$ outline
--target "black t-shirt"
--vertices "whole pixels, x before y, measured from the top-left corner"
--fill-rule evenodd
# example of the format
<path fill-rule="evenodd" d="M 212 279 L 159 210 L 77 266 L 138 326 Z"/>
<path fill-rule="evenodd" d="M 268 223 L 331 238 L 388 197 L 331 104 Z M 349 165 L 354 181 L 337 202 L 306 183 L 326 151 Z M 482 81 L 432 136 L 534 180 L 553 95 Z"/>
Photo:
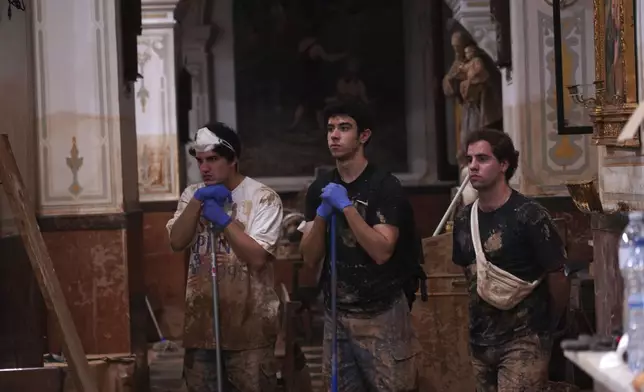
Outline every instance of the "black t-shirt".
<path fill-rule="evenodd" d="M 502 269 L 526 281 L 533 281 L 562 267 L 566 258 L 563 243 L 546 209 L 535 201 L 514 190 L 507 202 L 495 211 L 488 212 L 478 211 L 479 227 L 481 243 L 487 260 Z M 549 294 L 546 280 L 537 286 L 532 293 L 514 308 L 506 311 L 497 309 L 480 298 L 476 289 L 476 264 L 470 228 L 470 216 L 472 204 L 461 210 L 455 219 L 453 233 L 453 262 L 461 266 L 469 267 L 470 315 L 470 336 L 472 344 L 483 345 L 502 344 L 516 337 L 547 332 L 551 326 L 549 314 Z"/>
<path fill-rule="evenodd" d="M 346 313 L 368 315 L 376 314 L 389 309 L 395 300 L 400 298 L 402 292 L 404 271 L 402 262 L 395 252 L 391 259 L 384 264 L 378 265 L 358 243 L 343 214 L 338 212 L 336 216 L 337 296 L 337 311 Z M 389 173 L 376 187 L 372 186 L 371 181 L 376 168 L 370 163 L 355 181 L 345 184 L 335 170 L 334 182 L 346 188 L 350 200 L 368 225 L 372 227 L 379 224 L 386 224 L 399 227 L 402 218 L 399 213 L 401 202 L 404 196 L 402 187 L 398 179 Z M 317 209 L 321 202 L 320 196 L 326 183 L 318 179 L 311 184 L 307 192 L 305 215 L 306 221 L 314 220 Z M 326 307 L 330 310 L 330 283 L 331 279 L 330 258 L 330 230 L 327 224 L 326 254 L 321 278 Z"/>

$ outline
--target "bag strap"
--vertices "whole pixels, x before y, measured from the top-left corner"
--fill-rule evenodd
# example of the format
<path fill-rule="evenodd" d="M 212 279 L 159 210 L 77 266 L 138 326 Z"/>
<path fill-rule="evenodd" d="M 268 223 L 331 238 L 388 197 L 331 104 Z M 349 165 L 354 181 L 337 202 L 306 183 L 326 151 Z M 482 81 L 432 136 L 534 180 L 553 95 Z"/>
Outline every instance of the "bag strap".
<path fill-rule="evenodd" d="M 331 182 L 334 182 L 338 175 L 337 168 L 332 168 L 334 169 L 318 173 L 317 177 L 316 178 L 317 180 L 322 182 L 322 188 Z"/>
<path fill-rule="evenodd" d="M 471 235 L 476 257 L 477 265 L 477 273 L 482 270 L 486 267 L 488 262 L 485 256 L 482 246 L 480 236 L 478 217 L 478 198 L 472 205 L 470 217 L 470 227 Z"/>

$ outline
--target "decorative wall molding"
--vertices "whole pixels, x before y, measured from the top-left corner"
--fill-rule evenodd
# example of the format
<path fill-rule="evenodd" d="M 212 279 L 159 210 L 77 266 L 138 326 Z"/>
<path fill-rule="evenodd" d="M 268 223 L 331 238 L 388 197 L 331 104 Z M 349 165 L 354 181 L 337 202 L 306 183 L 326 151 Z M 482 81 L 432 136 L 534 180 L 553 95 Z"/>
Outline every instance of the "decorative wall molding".
<path fill-rule="evenodd" d="M 179 165 L 176 96 L 175 37 L 175 25 L 174 12 L 178 0 L 144 0 L 142 4 L 143 26 L 142 35 L 138 37 L 138 58 L 139 72 L 142 76 L 135 84 L 135 101 L 138 165 L 138 175 L 139 197 L 142 202 L 176 200 L 179 196 Z"/>
<path fill-rule="evenodd" d="M 179 0 L 142 0 L 142 19 L 143 27 L 172 27 L 175 23 L 174 12 Z"/>
<path fill-rule="evenodd" d="M 504 80 L 504 127 L 511 136 L 520 154 L 519 169 L 511 184 L 522 192 L 531 196 L 557 196 L 568 195 L 565 182 L 591 178 L 597 175 L 597 149 L 590 145 L 590 135 L 558 135 L 556 119 L 555 76 L 553 57 L 554 47 L 552 9 L 545 1 L 511 2 L 511 17 L 513 77 L 511 81 Z M 594 80 L 593 1 L 583 0 L 562 10 L 562 49 L 565 63 L 564 83 L 572 84 L 581 80 Z M 571 106 L 569 117 L 580 123 L 587 114 L 582 107 Z"/>
<path fill-rule="evenodd" d="M 496 29 L 491 17 L 490 4 L 490 0 L 444 0 L 452 11 L 453 18 L 461 24 L 472 36 L 480 48 L 482 48 L 495 62 L 497 59 L 497 38 Z"/>
<path fill-rule="evenodd" d="M 39 211 L 44 215 L 77 214 L 120 212 L 123 208 L 123 187 L 121 155 L 120 84 L 117 41 L 117 20 L 115 4 L 109 1 L 83 2 L 79 3 L 73 0 L 60 0 L 54 3 L 42 0 L 36 0 L 34 4 L 33 21 L 35 54 L 37 131 L 39 166 Z M 79 156 L 83 156 L 83 164 L 76 172 L 76 183 L 82 190 L 75 194 L 70 187 L 74 182 L 74 174 L 66 164 L 75 137 Z"/>

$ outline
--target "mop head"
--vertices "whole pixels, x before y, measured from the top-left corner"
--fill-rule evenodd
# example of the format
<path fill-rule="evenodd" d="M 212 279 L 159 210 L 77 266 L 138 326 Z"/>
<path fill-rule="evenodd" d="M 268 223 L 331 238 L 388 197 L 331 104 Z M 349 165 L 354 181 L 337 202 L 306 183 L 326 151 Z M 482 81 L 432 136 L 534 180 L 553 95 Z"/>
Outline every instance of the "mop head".
<path fill-rule="evenodd" d="M 164 339 L 160 340 L 162 341 L 157 342 L 153 345 L 152 350 L 156 352 L 175 352 L 179 350 L 179 348 L 177 344 L 171 341 Z"/>

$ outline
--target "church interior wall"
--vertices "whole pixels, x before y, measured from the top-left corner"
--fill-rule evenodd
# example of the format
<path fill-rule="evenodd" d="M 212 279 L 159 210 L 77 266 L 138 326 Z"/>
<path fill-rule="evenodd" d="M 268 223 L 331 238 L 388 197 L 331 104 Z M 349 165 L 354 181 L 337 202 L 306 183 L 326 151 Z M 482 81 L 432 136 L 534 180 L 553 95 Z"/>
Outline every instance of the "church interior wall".
<path fill-rule="evenodd" d="M 115 79 L 108 82 L 88 73 L 56 75 L 71 84 L 88 83 L 87 103 L 62 102 L 63 117 L 50 107 L 44 110 L 38 102 L 55 103 L 38 84 L 53 78 L 36 69 L 42 59 L 35 46 L 44 45 L 44 59 L 61 61 L 59 56 L 80 56 L 81 50 L 97 51 L 96 41 L 87 48 L 62 47 L 66 40 L 44 41 L 37 34 L 50 32 L 55 19 L 51 9 L 41 8 L 42 20 L 35 17 L 36 3 L 27 2 L 27 12 L 15 12 L 10 22 L 3 14 L 0 23 L 3 55 L 0 65 L 0 114 L 11 121 L 3 122 L 1 133 L 9 133 L 17 161 L 38 212 L 41 228 L 87 353 L 128 352 L 133 348 L 131 301 L 139 303 L 146 294 L 156 311 L 166 338 L 181 338 L 187 255 L 171 251 L 164 226 L 176 207 L 179 193 L 187 183 L 195 182 L 195 169 L 186 155 L 179 124 L 171 120 L 183 114 L 171 110 L 181 106 L 171 92 L 184 65 L 192 77 L 191 111 L 187 114 L 190 132 L 212 119 L 238 125 L 231 36 L 214 28 L 233 28 L 225 16 L 231 1 L 195 1 L 181 16 L 173 15 L 178 25 L 157 16 L 139 41 L 139 54 L 150 53 L 154 59 L 129 94 L 122 88 L 117 61 L 119 54 L 115 30 L 116 18 L 113 10 L 98 18 L 112 57 L 105 71 Z M 522 152 L 521 168 L 513 184 L 521 191 L 542 201 L 564 227 L 571 257 L 583 261 L 591 258 L 589 217 L 578 211 L 566 195 L 564 182 L 574 178 L 591 177 L 597 173 L 597 156 L 588 136 L 557 136 L 552 100 L 553 72 L 551 61 L 551 11 L 545 2 L 526 1 L 512 8 L 513 64 L 510 76 L 504 73 L 504 124 Z M 404 11 L 412 23 L 406 23 L 407 73 L 405 99 L 413 103 L 405 114 L 407 170 L 401 175 L 417 216 L 421 236 L 430 237 L 447 207 L 455 180 L 444 167 L 454 163 L 440 147 L 454 144 L 435 133 L 449 121 L 437 122 L 445 108 L 440 87 L 443 69 L 438 70 L 437 52 L 425 21 L 437 17 L 427 1 L 405 0 Z M 30 268 L 4 201 L 0 205 L 0 253 L 15 262 L 0 265 L 0 289 L 12 296 L 14 304 L 34 304 L 30 307 L 2 303 L 0 313 L 17 320 L 0 327 L 0 352 L 25 352 L 25 357 L 0 358 L 1 363 L 33 366 L 46 348 L 60 352 L 60 342 L 50 316 L 48 321 L 36 283 L 27 277 Z M 592 31 L 592 0 L 580 0 L 562 15 L 568 27 L 566 62 L 570 80 L 586 83 L 594 75 L 592 43 L 581 39 Z M 286 207 L 301 211 L 301 193 L 312 178 L 312 174 L 258 176 L 279 191 Z M 100 88 L 112 91 L 113 112 L 95 113 L 80 121 L 106 97 Z M 291 283 L 292 270 L 283 263 L 277 266 L 277 282 Z M 74 179 L 95 198 L 70 195 Z M 84 160 L 76 178 L 65 163 L 68 158 Z M 144 117 L 140 91 L 144 82 L 150 92 Z M 76 21 L 96 19 L 89 8 L 80 9 Z M 97 136 L 104 124 L 116 127 L 105 141 Z M 47 130 L 56 132 L 51 144 L 45 143 L 43 121 L 49 121 Z M 54 171 L 45 173 L 35 160 L 45 158 Z M 61 99 L 63 82 L 55 83 L 57 99 Z M 97 35 L 88 22 L 82 22 L 87 34 Z M 73 0 L 61 0 L 61 7 L 73 7 Z M 71 27 L 62 27 L 62 36 L 71 34 Z M 163 49 L 152 38 L 162 37 Z M 155 337 L 151 323 L 147 338 Z M 530 77 L 538 71 L 540 78 Z"/>
<path fill-rule="evenodd" d="M 25 1 L 26 11 L 12 10 L 12 19 L 8 20 L 5 9 L 0 17 L 2 58 L 0 62 L 0 112 L 4 119 L 0 127 L 0 133 L 8 133 L 14 154 L 28 191 L 28 198 L 37 215 L 38 223 L 86 354 L 101 354 L 119 352 L 136 352 L 141 370 L 147 369 L 145 341 L 140 340 L 141 310 L 146 311 L 142 292 L 138 236 L 142 233 L 135 176 L 136 152 L 130 148 L 134 130 L 134 107 L 121 71 L 122 43 L 119 36 L 120 2 L 103 2 L 96 8 L 93 3 Z M 4 199 L 0 209 L 0 247 L 3 261 L 0 276 L 3 298 L 0 313 L 3 322 L 0 328 L 1 362 L 9 368 L 42 366 L 44 352 L 61 353 L 61 341 L 54 315 L 46 311 L 27 256 Z"/>
<path fill-rule="evenodd" d="M 42 340 L 45 320 L 45 310 L 39 288 L 33 275 L 25 249 L 13 223 L 13 218 L 3 192 L 0 196 L 0 251 L 2 262 L 0 266 L 0 295 L 3 299 L 0 303 L 0 317 L 3 321 L 0 326 L 0 367 L 25 367 L 34 366 L 41 362 L 46 343 Z M 25 185 L 33 195 L 36 190 L 36 164 L 34 151 L 35 145 L 35 96 L 33 92 L 32 41 L 31 22 L 28 14 L 14 10 L 10 20 L 6 12 L 0 12 L 0 49 L 2 53 L 0 64 L 0 115 L 2 123 L 0 132 L 8 134 L 18 166 L 21 171 Z"/>

